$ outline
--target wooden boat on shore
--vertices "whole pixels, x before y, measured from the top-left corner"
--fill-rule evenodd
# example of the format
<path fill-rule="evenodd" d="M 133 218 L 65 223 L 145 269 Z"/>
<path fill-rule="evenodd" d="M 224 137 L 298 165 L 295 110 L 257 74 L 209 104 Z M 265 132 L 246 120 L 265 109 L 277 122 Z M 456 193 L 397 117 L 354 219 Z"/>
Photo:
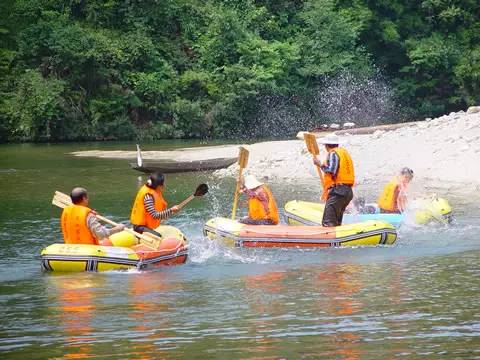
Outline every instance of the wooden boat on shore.
<path fill-rule="evenodd" d="M 237 157 L 231 158 L 222 158 L 188 161 L 179 161 L 163 160 L 143 162 L 141 167 L 136 163 L 130 163 L 131 168 L 144 173 L 151 173 L 157 171 L 165 173 L 174 173 L 185 172 L 200 171 L 213 170 L 225 168 L 233 164 L 237 161 Z"/>
<path fill-rule="evenodd" d="M 164 159 L 145 162 L 142 157 L 142 154 L 139 146 L 137 143 L 137 159 L 136 163 L 130 163 L 131 167 L 136 170 L 145 173 L 161 172 L 164 173 L 174 173 L 187 172 L 200 171 L 213 170 L 225 168 L 233 164 L 237 161 L 237 157 L 214 158 L 195 160 L 176 160 Z"/>

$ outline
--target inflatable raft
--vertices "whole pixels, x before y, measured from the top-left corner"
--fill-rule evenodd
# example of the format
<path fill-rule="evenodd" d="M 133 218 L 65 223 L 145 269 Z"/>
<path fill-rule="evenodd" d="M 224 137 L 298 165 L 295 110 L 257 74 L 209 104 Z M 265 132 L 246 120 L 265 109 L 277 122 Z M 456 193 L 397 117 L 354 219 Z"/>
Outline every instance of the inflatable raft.
<path fill-rule="evenodd" d="M 176 227 L 161 225 L 156 229 L 163 236 L 160 246 L 155 249 L 143 244 L 137 244 L 137 240 L 133 234 L 123 231 L 109 237 L 113 246 L 57 243 L 49 246 L 42 250 L 41 257 L 42 269 L 46 271 L 71 272 L 92 271 L 126 270 L 131 269 L 143 269 L 154 266 L 182 264 L 187 260 L 188 250 L 188 245 L 185 237 Z"/>
<path fill-rule="evenodd" d="M 230 245 L 240 247 L 312 247 L 355 246 L 389 244 L 393 244 L 396 240 L 397 236 L 396 229 L 391 225 L 385 222 L 379 221 L 369 221 L 362 223 L 347 225 L 331 228 L 319 226 L 299 226 L 277 225 L 273 226 L 263 225 L 248 225 L 242 224 L 237 221 L 225 218 L 215 218 L 208 221 L 204 227 L 204 234 L 212 239 L 219 239 Z"/>
<path fill-rule="evenodd" d="M 292 225 L 321 225 L 324 208 L 324 203 L 318 203 L 294 200 L 287 203 L 284 208 L 284 215 L 288 223 Z M 436 197 L 428 200 L 418 200 L 413 206 L 418 209 L 413 213 L 413 219 L 416 224 L 425 224 L 435 220 L 450 223 L 452 219 L 452 208 L 446 199 Z M 405 214 L 387 213 L 381 213 L 377 204 L 366 204 L 360 212 L 355 214 L 345 212 L 343 219 L 343 224 L 349 224 L 372 220 L 379 220 L 387 222 L 398 228 L 405 219 Z"/>

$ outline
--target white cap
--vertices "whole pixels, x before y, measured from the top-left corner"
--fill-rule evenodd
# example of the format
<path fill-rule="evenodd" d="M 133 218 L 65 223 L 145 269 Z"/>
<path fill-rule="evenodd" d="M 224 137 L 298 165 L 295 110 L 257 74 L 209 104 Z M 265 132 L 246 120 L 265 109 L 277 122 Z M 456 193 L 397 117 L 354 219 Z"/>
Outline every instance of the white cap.
<path fill-rule="evenodd" d="M 340 141 L 338 135 L 331 133 L 320 139 L 319 138 L 319 142 L 322 144 L 331 145 L 338 145 Z"/>
<path fill-rule="evenodd" d="M 249 175 L 245 177 L 245 179 L 244 184 L 247 189 L 251 190 L 263 185 L 263 183 L 257 180 L 255 176 L 253 175 Z"/>

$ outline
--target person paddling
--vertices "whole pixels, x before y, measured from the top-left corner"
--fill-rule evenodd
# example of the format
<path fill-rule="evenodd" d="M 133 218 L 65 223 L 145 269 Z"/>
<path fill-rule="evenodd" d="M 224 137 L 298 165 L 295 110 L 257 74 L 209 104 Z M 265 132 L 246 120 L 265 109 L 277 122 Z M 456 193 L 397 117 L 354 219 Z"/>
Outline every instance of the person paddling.
<path fill-rule="evenodd" d="M 253 225 L 277 225 L 279 221 L 278 209 L 273 195 L 267 185 L 257 180 L 255 176 L 249 174 L 245 179 L 241 192 L 245 194 L 248 198 L 248 216 L 239 220 L 241 223 Z"/>
<path fill-rule="evenodd" d="M 413 170 L 407 167 L 403 167 L 400 171 L 390 182 L 386 184 L 382 192 L 377 201 L 379 208 L 382 213 L 401 213 L 405 211 L 407 206 L 407 196 L 406 191 L 410 182 L 413 178 L 414 173 Z"/>
<path fill-rule="evenodd" d="M 319 166 L 324 174 L 324 184 L 322 200 L 326 201 L 322 221 L 322 225 L 328 227 L 341 226 L 344 212 L 353 197 L 353 193 L 352 189 L 355 179 L 353 162 L 348 152 L 345 148 L 339 146 L 339 139 L 337 135 L 333 134 L 329 134 L 319 141 L 324 145 L 328 155 L 325 163 L 321 163 L 315 156 L 313 161 L 316 166 Z"/>
<path fill-rule="evenodd" d="M 88 207 L 89 203 L 89 197 L 86 189 L 80 187 L 76 187 L 71 192 L 70 197 L 73 204 L 64 208 L 61 217 L 61 227 L 65 243 L 70 244 L 81 244 L 100 245 L 102 240 L 107 240 L 109 236 L 124 229 L 124 225 L 120 224 L 110 229 L 100 224 L 96 216 L 95 212 Z M 109 245 L 106 241 L 104 245 Z"/>
<path fill-rule="evenodd" d="M 165 175 L 159 172 L 156 172 L 150 175 L 145 185 L 142 186 L 138 192 L 134 201 L 131 213 L 130 220 L 133 225 L 134 230 L 139 233 L 148 232 L 161 237 L 161 234 L 154 230 L 160 225 L 161 221 L 169 218 L 173 213 L 177 213 L 180 209 L 177 205 L 167 209 L 167 203 L 163 197 L 163 193 L 165 189 Z"/>

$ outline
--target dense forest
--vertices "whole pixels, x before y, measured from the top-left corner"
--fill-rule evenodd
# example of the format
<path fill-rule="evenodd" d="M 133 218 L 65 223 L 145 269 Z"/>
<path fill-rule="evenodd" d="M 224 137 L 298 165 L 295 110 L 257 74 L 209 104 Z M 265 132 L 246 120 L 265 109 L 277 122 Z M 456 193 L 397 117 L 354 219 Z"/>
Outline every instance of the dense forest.
<path fill-rule="evenodd" d="M 0 8 L 0 141 L 46 141 L 207 137 L 268 136 L 282 135 L 324 122 L 350 120 L 360 123 L 379 121 L 402 121 L 434 116 L 480 102 L 480 1 L 474 0 L 88 0 L 1 0 Z"/>

